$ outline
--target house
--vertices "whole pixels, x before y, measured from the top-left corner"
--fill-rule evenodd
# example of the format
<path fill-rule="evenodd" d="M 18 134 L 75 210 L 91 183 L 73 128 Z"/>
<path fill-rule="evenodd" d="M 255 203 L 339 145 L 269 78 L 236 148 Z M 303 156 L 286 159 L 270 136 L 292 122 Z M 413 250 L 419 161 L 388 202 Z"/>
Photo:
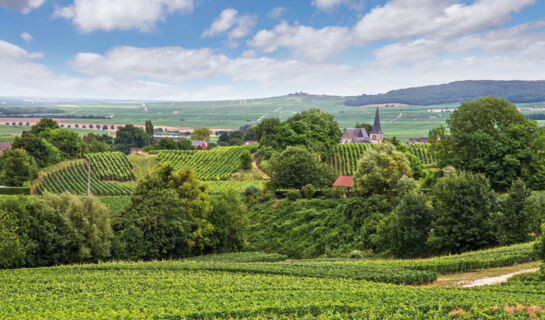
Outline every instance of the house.
<path fill-rule="evenodd" d="M 407 145 L 415 143 L 424 144 L 429 144 L 428 138 L 424 137 L 420 137 L 416 138 L 409 138 Z"/>
<path fill-rule="evenodd" d="M 0 153 L 1 155 L 3 151 L 8 150 L 12 148 L 12 145 L 7 143 L 0 143 Z"/>
<path fill-rule="evenodd" d="M 191 143 L 194 149 L 195 150 L 196 150 L 200 147 L 201 149 L 206 150 L 208 146 L 208 142 L 207 141 L 199 140 L 191 140 Z"/>
<path fill-rule="evenodd" d="M 249 141 L 244 141 L 243 145 L 245 146 L 248 145 L 256 143 L 258 143 L 258 141 L 252 140 L 247 140 Z"/>
<path fill-rule="evenodd" d="M 379 110 L 377 106 L 373 127 L 368 135 L 367 131 L 363 128 L 346 128 L 343 133 L 340 140 L 340 144 L 355 143 L 379 143 L 383 141 L 384 135 L 382 131 L 381 126 Z"/>

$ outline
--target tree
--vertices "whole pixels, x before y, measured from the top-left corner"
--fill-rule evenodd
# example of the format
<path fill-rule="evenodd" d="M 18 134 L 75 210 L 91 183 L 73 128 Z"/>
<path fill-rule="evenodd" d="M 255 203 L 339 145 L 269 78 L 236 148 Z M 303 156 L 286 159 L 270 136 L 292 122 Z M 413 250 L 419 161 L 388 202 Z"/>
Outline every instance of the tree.
<path fill-rule="evenodd" d="M 104 143 L 99 141 L 95 139 L 90 144 L 86 145 L 86 152 L 91 153 L 110 152 L 114 150 L 112 146 L 109 144 Z"/>
<path fill-rule="evenodd" d="M 241 131 L 234 131 L 229 134 L 229 145 L 234 146 L 239 146 L 243 144 L 244 140 L 244 133 Z"/>
<path fill-rule="evenodd" d="M 243 151 L 240 156 L 241 164 L 241 169 L 246 170 L 248 170 L 252 168 L 253 157 L 250 151 L 246 149 L 246 150 Z"/>
<path fill-rule="evenodd" d="M 281 123 L 281 121 L 277 118 L 267 118 L 265 119 L 264 119 L 260 122 L 259 123 L 256 128 L 256 139 L 261 142 L 265 140 L 266 141 L 270 141 L 268 140 L 274 141 L 274 137 L 273 137 L 276 133 L 277 128 Z"/>
<path fill-rule="evenodd" d="M 15 149 L 19 148 L 24 150 L 35 159 L 39 167 L 45 167 L 49 165 L 54 164 L 62 160 L 61 155 L 59 150 L 50 143 L 44 139 L 25 131 L 21 136 L 15 138 L 14 142 L 11 146 Z"/>
<path fill-rule="evenodd" d="M 391 198 L 393 191 L 400 180 L 404 176 L 410 177 L 412 174 L 410 167 L 410 163 L 402 152 L 397 151 L 393 145 L 384 143 L 368 150 L 361 159 L 358 164 L 357 170 L 353 177 L 354 183 L 354 191 L 358 194 L 364 196 L 368 196 L 372 194 L 381 194 Z"/>
<path fill-rule="evenodd" d="M 208 219 L 212 206 L 204 184 L 198 181 L 191 170 L 183 168 L 176 172 L 171 164 L 167 163 L 156 169 L 145 178 L 139 181 L 131 200 L 131 204 L 114 218 L 113 226 L 118 236 L 115 247 L 116 257 L 124 259 L 159 259 L 184 257 L 199 252 L 200 248 L 204 247 L 213 228 Z"/>
<path fill-rule="evenodd" d="M 289 147 L 271 160 L 271 168 L 272 172 L 271 179 L 271 185 L 275 188 L 292 188 L 299 189 L 307 184 L 311 184 L 318 187 L 329 186 L 334 182 L 336 175 L 331 167 L 321 162 L 319 155 L 313 153 L 302 147 Z"/>
<path fill-rule="evenodd" d="M 356 123 L 355 128 L 364 128 L 368 134 L 371 131 L 373 126 L 371 124 L 365 123 Z"/>
<path fill-rule="evenodd" d="M 507 245 L 529 241 L 531 238 L 529 232 L 532 222 L 531 212 L 525 209 L 527 203 L 527 199 L 531 193 L 522 180 L 518 179 L 512 183 L 507 193 L 500 196 L 498 200 L 499 211 L 494 217 L 494 224 L 497 229 L 497 237 L 501 245 Z"/>
<path fill-rule="evenodd" d="M 225 131 L 221 133 L 218 139 L 218 142 L 221 143 L 226 144 L 224 145 L 229 145 L 229 133 Z"/>
<path fill-rule="evenodd" d="M 104 143 L 109 145 L 113 145 L 114 141 L 114 139 L 110 136 L 106 134 L 102 134 L 100 135 L 92 133 L 86 134 L 88 135 L 83 136 L 83 142 L 87 144 L 90 144 L 95 140 L 99 142 Z"/>
<path fill-rule="evenodd" d="M 210 138 L 210 136 L 212 133 L 210 129 L 202 127 L 198 128 L 195 128 L 191 134 L 191 139 L 194 140 L 201 140 L 208 141 Z"/>
<path fill-rule="evenodd" d="M 143 129 L 138 128 L 131 124 L 125 126 L 118 129 L 116 135 L 114 142 L 114 148 L 125 153 L 129 152 L 131 148 L 142 148 L 147 145 L 151 144 L 151 139 L 146 133 Z"/>
<path fill-rule="evenodd" d="M 49 130 L 53 130 L 58 129 L 60 128 L 58 124 L 55 120 L 48 118 L 42 118 L 39 122 L 32 126 L 30 132 L 34 135 L 38 135 L 43 132 Z"/>
<path fill-rule="evenodd" d="M 449 164 L 458 169 L 484 174 L 489 180 L 495 190 L 503 191 L 508 189 L 511 184 L 517 177 L 521 177 L 529 186 L 535 189 L 545 188 L 545 152 L 541 150 L 545 145 L 545 129 L 537 126 L 536 122 L 525 119 L 515 106 L 505 100 L 491 97 L 484 97 L 478 100 L 463 102 L 458 109 L 453 112 L 447 123 L 450 134 L 448 134 L 446 128 L 442 127 L 430 131 L 429 138 L 442 166 Z"/>
<path fill-rule="evenodd" d="M 409 258 L 421 256 L 425 254 L 427 250 L 426 243 L 427 237 L 431 227 L 432 214 L 430 209 L 426 204 L 425 197 L 411 193 L 404 196 L 399 205 L 395 208 L 391 226 L 392 248 L 392 253 L 399 257 Z"/>
<path fill-rule="evenodd" d="M 257 140 L 257 127 L 253 126 L 248 128 L 247 129 L 245 133 L 244 140 L 245 141 L 253 141 Z"/>
<path fill-rule="evenodd" d="M 52 130 L 42 131 L 41 136 L 53 144 L 62 154 L 63 158 L 72 159 L 76 157 L 80 154 L 81 150 L 82 140 L 76 132 L 68 130 L 62 129 L 54 129 Z"/>
<path fill-rule="evenodd" d="M 439 179 L 432 191 L 434 218 L 428 241 L 429 246 L 439 253 L 459 253 L 471 250 L 477 250 L 495 243 L 490 214 L 493 210 L 495 205 L 495 194 L 485 176 L 468 172 L 463 172 L 459 174 L 453 174 Z"/>
<path fill-rule="evenodd" d="M 214 252 L 231 252 L 240 251 L 246 244 L 246 229 L 249 222 L 246 213 L 247 209 L 238 192 L 232 189 L 218 197 L 214 198 L 212 203 L 213 209 L 209 217 L 209 221 L 213 225 L 214 229 L 207 246 L 211 248 Z"/>
<path fill-rule="evenodd" d="M 0 185 L 19 187 L 28 181 L 36 178 L 38 169 L 33 158 L 23 149 L 11 149 L 3 152 L 0 158 Z"/>
<path fill-rule="evenodd" d="M 145 130 L 146 134 L 148 134 L 152 139 L 154 135 L 154 128 L 151 120 L 147 120 L 145 123 Z"/>

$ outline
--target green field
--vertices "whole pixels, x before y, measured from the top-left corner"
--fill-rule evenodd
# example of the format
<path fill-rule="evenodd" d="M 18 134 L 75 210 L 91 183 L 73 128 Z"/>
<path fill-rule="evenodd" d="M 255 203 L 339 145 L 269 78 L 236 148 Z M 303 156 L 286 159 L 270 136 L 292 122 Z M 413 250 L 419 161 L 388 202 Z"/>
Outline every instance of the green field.
<path fill-rule="evenodd" d="M 510 282 L 500 285 L 470 288 L 423 287 L 382 283 L 380 282 L 396 282 L 400 279 L 430 279 L 434 271 L 414 271 L 367 261 L 370 266 L 362 266 L 359 262 L 341 261 L 319 261 L 285 262 L 283 256 L 251 253 L 237 253 L 175 261 L 127 263 L 123 262 L 27 269 L 0 270 L 0 318 L 13 319 L 271 319 L 500 319 L 528 319 L 527 308 L 535 312 L 533 319 L 543 318 L 544 306 L 545 282 Z M 483 257 L 493 257 L 499 252 L 485 251 L 478 254 Z"/>

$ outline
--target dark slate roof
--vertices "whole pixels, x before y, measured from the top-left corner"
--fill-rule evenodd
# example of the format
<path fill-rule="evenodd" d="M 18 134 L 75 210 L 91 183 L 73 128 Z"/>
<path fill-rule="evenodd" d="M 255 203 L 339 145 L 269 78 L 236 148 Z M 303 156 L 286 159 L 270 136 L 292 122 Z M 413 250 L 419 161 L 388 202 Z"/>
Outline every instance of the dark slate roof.
<path fill-rule="evenodd" d="M 381 128 L 381 125 L 379 111 L 378 107 L 377 106 L 375 118 L 374 122 L 373 127 L 370 133 L 373 134 L 383 134 L 383 132 Z"/>
<path fill-rule="evenodd" d="M 344 134 L 346 134 L 350 137 L 358 138 L 369 139 L 369 137 L 365 129 L 366 128 L 346 128 Z"/>

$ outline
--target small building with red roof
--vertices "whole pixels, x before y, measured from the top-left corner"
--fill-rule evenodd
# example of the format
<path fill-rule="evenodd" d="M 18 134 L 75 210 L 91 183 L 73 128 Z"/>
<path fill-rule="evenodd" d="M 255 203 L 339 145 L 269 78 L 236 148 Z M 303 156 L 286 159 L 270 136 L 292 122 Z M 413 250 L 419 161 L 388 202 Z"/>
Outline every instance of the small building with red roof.
<path fill-rule="evenodd" d="M 335 182 L 334 181 L 333 187 L 339 187 L 352 188 L 353 184 L 353 180 L 352 176 L 339 176 Z"/>

